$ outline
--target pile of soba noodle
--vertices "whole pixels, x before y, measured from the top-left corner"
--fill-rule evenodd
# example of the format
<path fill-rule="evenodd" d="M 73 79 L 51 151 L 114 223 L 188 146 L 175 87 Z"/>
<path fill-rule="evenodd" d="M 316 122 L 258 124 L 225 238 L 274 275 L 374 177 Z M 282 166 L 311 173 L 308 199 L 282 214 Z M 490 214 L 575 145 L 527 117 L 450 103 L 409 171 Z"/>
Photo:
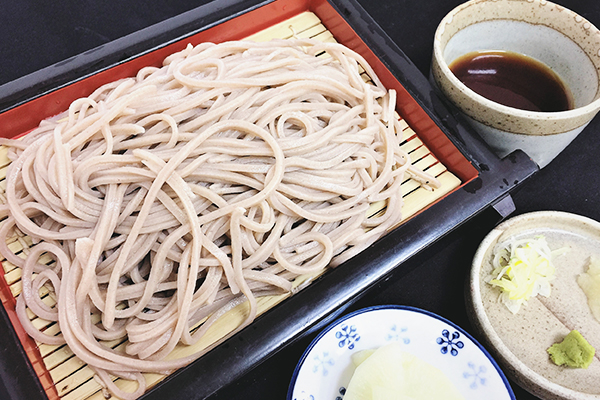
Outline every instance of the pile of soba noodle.
<path fill-rule="evenodd" d="M 192 46 L 167 58 L 162 68 L 145 67 L 136 76 L 104 85 L 88 97 L 75 100 L 66 113 L 45 122 L 21 140 L 2 142 L 10 146 L 5 205 L 1 209 L 6 219 L 0 227 L 0 251 L 8 260 L 22 268 L 22 292 L 17 301 L 18 314 L 26 331 L 38 341 L 54 345 L 66 343 L 74 354 L 93 369 L 104 390 L 123 398 L 137 398 L 146 388 L 142 372 L 168 373 L 200 356 L 164 360 L 177 344 L 195 344 L 213 322 L 236 305 L 249 302 L 249 311 L 240 329 L 256 317 L 256 297 L 292 291 L 292 281 L 300 275 L 315 273 L 332 264 L 338 264 L 364 249 L 401 220 L 401 183 L 410 177 L 435 188 L 437 181 L 412 167 L 408 155 L 400 149 L 401 130 L 394 116 L 395 94 L 385 90 L 363 58 L 341 45 L 297 39 L 264 43 L 238 42 Z M 17 228 L 35 241 L 24 260 L 13 254 L 5 243 Z M 26 306 L 38 317 L 58 323 L 62 333 L 53 337 L 35 328 L 26 315 Z M 114 376 L 139 382 L 135 393 L 124 393 L 113 382 Z M 388 206 L 382 215 L 366 219 L 370 203 L 384 200 Z M 127 339 L 126 352 L 113 350 L 102 342 Z M 57 304 L 49 307 L 39 296 L 41 287 L 47 287 Z M 376 83 L 365 83 L 360 75 L 361 66 Z M 39 262 L 41 254 L 54 260 L 47 265 Z"/>

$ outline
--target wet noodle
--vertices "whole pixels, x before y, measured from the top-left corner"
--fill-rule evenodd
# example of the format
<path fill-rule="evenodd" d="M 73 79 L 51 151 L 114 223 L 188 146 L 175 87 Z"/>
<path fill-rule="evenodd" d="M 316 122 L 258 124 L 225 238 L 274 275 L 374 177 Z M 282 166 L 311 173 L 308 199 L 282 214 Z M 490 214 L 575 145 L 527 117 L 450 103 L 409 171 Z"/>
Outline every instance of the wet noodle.
<path fill-rule="evenodd" d="M 300 275 L 313 274 L 340 263 L 369 246 L 401 220 L 402 182 L 410 176 L 427 186 L 436 187 L 438 181 L 412 166 L 408 155 L 400 148 L 401 130 L 394 114 L 395 92 L 385 90 L 362 57 L 340 45 L 307 40 L 282 40 L 265 43 L 237 42 L 191 46 L 167 58 L 161 68 L 147 67 L 136 76 L 104 85 L 88 97 L 74 101 L 65 114 L 44 122 L 20 141 L 3 140 L 10 148 L 3 224 L 0 228 L 0 251 L 12 263 L 22 268 L 23 291 L 17 300 L 17 312 L 26 331 L 39 342 L 58 345 L 66 342 L 75 355 L 92 368 L 105 389 L 121 398 L 137 398 L 146 390 L 142 372 L 168 373 L 189 363 L 203 352 L 177 359 L 165 359 L 178 344 L 193 345 L 214 322 L 233 307 L 248 301 L 250 310 L 236 332 L 255 319 L 256 297 L 292 291 L 293 280 Z M 24 260 L 11 252 L 5 240 L 17 228 L 36 242 Z M 41 318 L 59 323 L 61 334 L 54 337 L 34 327 L 27 314 L 26 308 Z M 135 393 L 124 393 L 113 382 L 113 376 L 139 382 Z M 366 218 L 371 203 L 385 200 L 387 207 L 381 216 Z M 127 339 L 125 352 L 111 349 L 102 342 Z M 47 287 L 57 304 L 46 304 L 38 293 Z M 362 67 L 375 83 L 365 83 L 360 74 Z M 46 265 L 38 261 L 41 255 L 53 260 Z"/>

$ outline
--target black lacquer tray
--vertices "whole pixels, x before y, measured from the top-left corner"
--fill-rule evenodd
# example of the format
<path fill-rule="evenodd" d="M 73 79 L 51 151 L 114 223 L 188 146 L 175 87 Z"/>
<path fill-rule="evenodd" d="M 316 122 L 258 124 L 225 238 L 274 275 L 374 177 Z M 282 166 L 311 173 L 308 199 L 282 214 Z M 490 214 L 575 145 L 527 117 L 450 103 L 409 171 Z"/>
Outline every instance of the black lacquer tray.
<path fill-rule="evenodd" d="M 4 136 L 15 136 L 32 128 L 43 118 L 64 109 L 66 104 L 107 80 L 130 75 L 142 66 L 165 57 L 191 38 L 196 41 L 239 39 L 305 11 L 310 11 L 318 15 L 337 40 L 366 55 L 386 81 L 404 91 L 405 102 L 397 109 L 432 151 L 463 183 L 459 188 L 411 218 L 363 252 L 337 268 L 329 271 L 309 286 L 262 315 L 248 327 L 232 337 L 189 366 L 174 373 L 146 393 L 144 399 L 202 399 L 230 383 L 279 350 L 306 334 L 322 327 L 356 301 L 367 289 L 391 274 L 402 275 L 403 263 L 485 209 L 495 207 L 501 214 L 511 209 L 510 191 L 537 171 L 537 167 L 524 152 L 517 151 L 502 160 L 498 159 L 472 130 L 467 127 L 459 115 L 438 96 L 428 81 L 400 49 L 402 43 L 395 44 L 355 0 L 288 0 L 254 1 L 217 0 L 55 65 L 0 86 L 0 119 Z M 54 396 L 48 376 L 30 343 L 12 316 L 5 282 L 0 282 L 4 287 L 0 329 L 3 340 L 0 349 L 0 364 L 3 382 L 11 399 L 41 399 Z"/>

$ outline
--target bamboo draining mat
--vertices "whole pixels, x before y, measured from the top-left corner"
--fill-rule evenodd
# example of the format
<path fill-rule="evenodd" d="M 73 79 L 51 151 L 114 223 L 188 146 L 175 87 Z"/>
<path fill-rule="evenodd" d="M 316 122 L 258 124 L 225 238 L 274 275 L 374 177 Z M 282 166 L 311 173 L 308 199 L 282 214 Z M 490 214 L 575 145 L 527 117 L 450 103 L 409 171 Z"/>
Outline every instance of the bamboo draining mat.
<path fill-rule="evenodd" d="M 421 188 L 417 182 L 407 179 L 402 185 L 404 196 L 404 204 L 402 210 L 404 220 L 446 195 L 461 184 L 460 180 L 435 158 L 405 121 L 401 120 L 405 140 L 401 146 L 411 157 L 412 162 L 418 167 L 437 177 L 442 184 L 441 188 L 431 191 Z M 38 344 L 39 351 L 54 383 L 60 398 L 65 400 L 104 399 L 99 385 L 93 378 L 93 371 L 77 358 L 66 345 L 60 346 Z M 308 37 L 327 42 L 335 42 L 334 37 L 321 23 L 318 17 L 309 11 L 246 38 L 255 41 L 265 41 L 273 38 Z M 242 305 L 227 314 L 213 325 L 202 339 L 195 346 L 178 346 L 170 356 L 176 358 L 191 354 L 201 350 L 224 338 L 243 321 L 246 311 L 246 305 Z M 5 279 L 14 298 L 21 292 L 21 269 L 3 260 Z M 10 240 L 9 248 L 24 257 L 32 243 L 30 238 L 16 234 Z M 0 147 L 0 201 L 4 201 L 4 197 L 6 169 L 9 163 L 6 148 Z M 268 310 L 290 295 L 263 297 L 258 300 L 260 314 Z M 35 316 L 30 313 L 34 325 L 49 332 L 59 333 L 58 326 Z M 145 374 L 148 385 L 150 388 L 165 377 L 157 374 Z M 295 288 L 308 283 L 316 276 L 302 276 L 295 281 Z M 52 306 L 55 302 L 53 295 L 46 290 L 44 302 Z M 382 204 L 375 204 L 371 207 L 370 214 L 375 215 L 382 210 Z M 105 343 L 114 348 L 122 348 L 126 344 L 122 342 Z M 131 383 L 120 380 L 116 383 L 126 389 Z"/>

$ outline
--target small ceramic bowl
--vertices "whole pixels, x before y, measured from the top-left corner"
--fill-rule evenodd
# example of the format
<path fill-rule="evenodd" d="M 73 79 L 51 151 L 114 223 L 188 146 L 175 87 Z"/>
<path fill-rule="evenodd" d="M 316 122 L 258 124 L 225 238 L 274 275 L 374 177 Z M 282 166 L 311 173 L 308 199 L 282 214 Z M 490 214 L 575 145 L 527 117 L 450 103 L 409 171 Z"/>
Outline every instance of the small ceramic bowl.
<path fill-rule="evenodd" d="M 287 400 L 343 400 L 345 390 L 352 376 L 354 369 L 351 359 L 352 354 L 367 349 L 374 349 L 393 342 L 399 343 L 405 351 L 440 369 L 453 383 L 466 400 L 503 400 L 516 399 L 504 375 L 487 351 L 466 332 L 451 322 L 429 312 L 411 307 L 395 306 L 377 306 L 356 311 L 334 322 L 315 338 L 301 358 L 294 373 L 287 396 Z"/>
<path fill-rule="evenodd" d="M 600 109 L 600 31 L 589 22 L 571 10 L 545 0 L 471 0 L 457 7 L 442 20 L 435 34 L 431 73 L 433 82 L 450 101 L 458 108 L 498 155 L 502 157 L 517 149 L 522 149 L 541 167 L 545 166 L 563 150 L 584 128 Z M 451 72 L 449 66 L 455 59 L 471 51 L 510 51 L 526 55 L 544 63 L 557 73 L 571 90 L 574 101 L 574 109 L 557 112 L 537 112 L 521 110 L 496 103 L 472 91 Z"/>
<path fill-rule="evenodd" d="M 509 377 L 530 392 L 542 399 L 551 400 L 600 400 L 600 362 L 597 355 L 587 370 L 554 365 L 546 350 L 553 344 L 561 341 L 572 330 L 577 329 L 596 349 L 600 349 L 600 324 L 593 316 L 588 305 L 586 295 L 577 283 L 577 277 L 586 270 L 591 256 L 600 257 L 600 223 L 585 217 L 569 213 L 554 211 L 541 211 L 521 215 L 505 221 L 490 232 L 481 243 L 474 257 L 467 294 L 467 311 L 478 336 L 494 356 Z M 499 301 L 500 291 L 488 283 L 491 278 L 492 259 L 496 244 L 512 238 L 521 239 L 534 237 L 543 234 L 551 250 L 566 249 L 566 253 L 554 257 L 552 261 L 556 269 L 556 277 L 551 283 L 551 291 L 549 297 L 537 296 L 529 299 L 516 314 L 511 313 L 505 305 Z"/>

